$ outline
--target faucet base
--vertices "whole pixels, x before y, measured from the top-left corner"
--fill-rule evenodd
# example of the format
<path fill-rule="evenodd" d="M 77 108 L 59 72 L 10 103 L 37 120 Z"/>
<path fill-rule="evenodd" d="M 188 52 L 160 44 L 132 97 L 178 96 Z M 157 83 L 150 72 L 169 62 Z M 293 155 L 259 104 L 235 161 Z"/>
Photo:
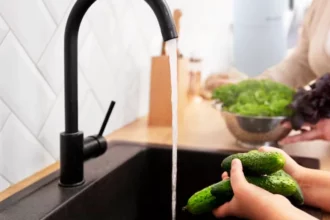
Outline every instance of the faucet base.
<path fill-rule="evenodd" d="M 60 186 L 69 187 L 75 187 L 84 183 L 84 157 L 83 153 L 84 137 L 83 132 L 68 133 L 64 132 L 60 134 Z"/>
<path fill-rule="evenodd" d="M 58 182 L 58 185 L 61 187 L 66 188 L 77 187 L 83 185 L 85 182 L 85 180 L 82 180 L 81 182 L 73 184 L 65 184 L 61 183 L 61 181 Z"/>

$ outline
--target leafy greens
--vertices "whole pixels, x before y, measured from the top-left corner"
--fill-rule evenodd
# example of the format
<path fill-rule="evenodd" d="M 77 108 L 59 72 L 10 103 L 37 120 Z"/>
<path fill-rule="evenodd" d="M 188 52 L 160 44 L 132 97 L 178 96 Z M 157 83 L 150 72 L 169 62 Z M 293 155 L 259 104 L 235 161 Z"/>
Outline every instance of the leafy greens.
<path fill-rule="evenodd" d="M 294 90 L 280 83 L 269 80 L 260 80 L 248 79 L 236 84 L 230 84 L 224 85 L 214 90 L 212 96 L 213 99 L 221 103 L 223 110 L 234 113 L 246 116 L 285 116 L 290 117 L 292 114 L 292 110 L 289 106 L 293 100 L 295 94 Z"/>

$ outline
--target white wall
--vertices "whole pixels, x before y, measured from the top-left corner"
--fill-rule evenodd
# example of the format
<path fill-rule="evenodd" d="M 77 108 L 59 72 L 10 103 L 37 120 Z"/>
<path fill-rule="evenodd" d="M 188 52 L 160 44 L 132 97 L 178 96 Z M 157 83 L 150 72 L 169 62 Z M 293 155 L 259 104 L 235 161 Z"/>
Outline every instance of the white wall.
<path fill-rule="evenodd" d="M 64 130 L 63 68 L 63 33 L 68 13 L 75 0 L 0 0 L 0 191 L 20 181 L 59 159 L 59 133 Z M 111 100 L 115 100 L 117 104 L 107 127 L 106 134 L 111 132 L 147 113 L 148 105 L 150 57 L 161 52 L 161 35 L 154 15 L 148 5 L 141 0 L 98 0 L 89 11 L 83 22 L 79 37 L 79 126 L 86 136 L 98 131 L 107 108 Z M 182 8 L 182 38 L 180 42 L 181 51 L 187 56 L 198 54 L 204 58 L 204 67 L 207 72 L 226 70 L 230 64 L 230 0 L 169 0 L 170 9 Z"/>
<path fill-rule="evenodd" d="M 204 77 L 210 73 L 225 71 L 229 68 L 232 63 L 232 34 L 231 30 L 232 18 L 232 0 L 169 0 L 169 2 L 173 7 L 182 8 L 183 14 L 181 21 L 182 29 L 179 46 L 183 54 L 187 56 L 198 56 L 203 58 L 203 73 Z"/>

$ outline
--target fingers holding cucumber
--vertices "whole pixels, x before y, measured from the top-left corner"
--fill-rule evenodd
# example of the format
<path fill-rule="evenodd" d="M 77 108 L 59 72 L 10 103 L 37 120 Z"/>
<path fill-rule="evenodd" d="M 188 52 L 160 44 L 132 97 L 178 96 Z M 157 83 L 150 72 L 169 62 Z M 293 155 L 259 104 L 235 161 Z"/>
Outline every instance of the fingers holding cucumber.
<path fill-rule="evenodd" d="M 234 192 L 239 192 L 239 189 L 246 187 L 248 185 L 249 185 L 244 175 L 243 171 L 243 167 L 241 161 L 238 159 L 233 159 L 231 165 L 232 163 L 230 174 L 231 172 L 230 182 L 231 180 L 231 186 Z"/>
<path fill-rule="evenodd" d="M 231 171 L 231 176 L 229 181 L 229 176 L 225 176 L 225 180 L 229 182 L 230 181 L 231 189 L 233 191 L 232 195 L 233 197 L 230 201 L 225 203 L 212 211 L 215 216 L 219 218 L 220 218 L 232 215 L 235 213 L 237 215 L 244 216 L 244 214 L 240 208 L 240 206 L 244 205 L 245 201 L 244 197 L 248 196 L 250 189 L 249 190 L 250 185 L 245 178 L 241 161 L 238 159 L 234 159 L 232 160 Z M 213 187 L 213 191 L 214 195 L 216 195 L 222 190 L 217 187 L 224 187 L 220 185 L 216 185 Z M 222 196 L 219 193 L 218 196 Z M 223 174 L 227 174 L 226 172 Z"/>
<path fill-rule="evenodd" d="M 264 210 L 263 207 L 264 201 L 275 199 L 273 194 L 264 189 L 256 186 L 265 183 L 259 182 L 258 183 L 259 179 L 244 176 L 242 162 L 238 159 L 233 159 L 230 172 L 231 174 L 230 180 L 228 179 L 225 181 L 230 181 L 231 188 L 233 192 L 233 197 L 231 200 L 216 208 L 212 211 L 213 215 L 218 218 L 221 218 L 229 216 L 234 216 L 246 218 L 250 219 L 254 219 L 257 214 L 261 220 L 260 210 Z M 214 195 L 221 197 L 222 195 L 217 193 L 223 190 L 218 187 L 225 187 L 219 184 L 214 186 L 213 191 Z M 280 199 L 285 199 L 284 197 Z M 253 203 L 250 202 L 253 201 Z"/>
<path fill-rule="evenodd" d="M 275 151 L 263 152 L 255 150 L 250 151 L 245 153 L 239 153 L 233 154 L 227 157 L 222 161 L 221 166 L 225 171 L 229 172 L 231 168 L 231 163 L 234 159 L 238 159 L 242 162 L 245 175 L 253 175 L 258 176 L 271 174 L 283 168 L 285 164 L 286 160 L 285 156 L 279 152 Z"/>
<path fill-rule="evenodd" d="M 286 152 L 281 149 L 272 147 L 260 147 L 258 150 L 259 152 L 264 153 L 269 152 L 267 153 L 275 152 L 280 153 L 285 159 L 285 163 L 282 169 L 289 174 L 299 182 L 300 177 L 303 169 L 303 167 L 301 166 L 289 156 Z"/>
<path fill-rule="evenodd" d="M 229 176 L 227 172 L 226 171 L 222 173 L 222 180 L 229 179 Z"/>
<path fill-rule="evenodd" d="M 224 159 L 221 164 L 222 168 L 226 171 L 222 175 L 222 181 L 209 186 L 197 192 L 189 198 L 187 205 L 185 207 L 186 210 L 195 215 L 210 212 L 218 207 L 222 207 L 213 212 L 218 216 L 222 216 L 231 212 L 232 208 L 228 207 L 228 204 L 237 204 L 234 202 L 238 199 L 242 202 L 247 197 L 252 197 L 243 205 L 249 205 L 250 200 L 251 198 L 255 199 L 259 196 L 263 198 L 277 194 L 289 201 L 287 198 L 293 198 L 291 201 L 295 202 L 300 205 L 304 202 L 303 196 L 298 184 L 291 176 L 282 170 L 285 166 L 287 160 L 292 159 L 279 151 L 272 151 L 254 150 L 249 152 L 233 154 Z M 257 192 L 261 195 L 255 193 Z"/>

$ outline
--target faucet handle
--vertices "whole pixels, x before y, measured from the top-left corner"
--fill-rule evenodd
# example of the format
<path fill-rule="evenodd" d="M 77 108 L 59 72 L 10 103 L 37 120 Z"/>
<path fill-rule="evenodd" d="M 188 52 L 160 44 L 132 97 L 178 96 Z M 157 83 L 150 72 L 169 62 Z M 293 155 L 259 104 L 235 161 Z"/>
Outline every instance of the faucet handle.
<path fill-rule="evenodd" d="M 100 130 L 98 136 L 103 136 L 104 131 L 109 119 L 115 105 L 115 103 L 113 100 L 110 104 L 110 105 L 107 112 L 104 120 Z"/>
<path fill-rule="evenodd" d="M 103 136 L 104 131 L 109 119 L 115 105 L 115 101 L 111 102 L 100 130 L 98 134 L 96 135 L 90 136 L 85 138 L 84 141 L 84 160 L 86 160 L 97 157 L 101 155 L 106 152 L 107 148 L 107 142 L 105 138 Z"/>

